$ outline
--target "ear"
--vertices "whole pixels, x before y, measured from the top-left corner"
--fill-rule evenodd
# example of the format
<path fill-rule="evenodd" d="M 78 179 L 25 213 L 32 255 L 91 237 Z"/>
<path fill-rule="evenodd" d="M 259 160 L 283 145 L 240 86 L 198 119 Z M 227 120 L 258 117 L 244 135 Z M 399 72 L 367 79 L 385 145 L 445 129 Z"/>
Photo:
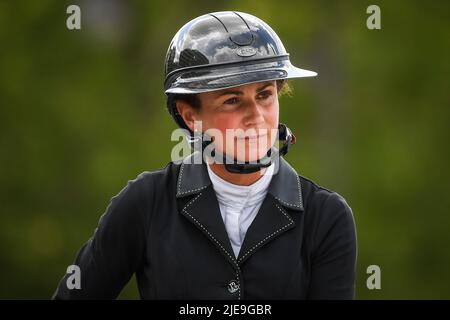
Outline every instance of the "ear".
<path fill-rule="evenodd" d="M 192 106 L 186 102 L 181 100 L 177 100 L 176 103 L 176 107 L 178 112 L 183 119 L 187 126 L 193 131 L 194 131 L 194 122 L 198 120 L 200 120 L 197 113 L 196 112 Z"/>

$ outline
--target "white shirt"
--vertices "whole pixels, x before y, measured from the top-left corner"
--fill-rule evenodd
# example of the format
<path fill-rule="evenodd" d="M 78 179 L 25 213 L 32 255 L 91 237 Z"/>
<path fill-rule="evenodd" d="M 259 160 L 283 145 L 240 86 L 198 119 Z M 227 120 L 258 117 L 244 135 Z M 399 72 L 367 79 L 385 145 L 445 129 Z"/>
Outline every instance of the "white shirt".
<path fill-rule="evenodd" d="M 248 228 L 256 216 L 267 193 L 274 169 L 274 164 L 271 164 L 266 170 L 264 174 L 255 182 L 248 186 L 244 186 L 233 184 L 223 179 L 214 173 L 211 168 L 207 165 L 209 176 L 216 194 L 218 200 L 222 218 L 232 246 L 234 253 L 237 259 L 243 241 Z"/>

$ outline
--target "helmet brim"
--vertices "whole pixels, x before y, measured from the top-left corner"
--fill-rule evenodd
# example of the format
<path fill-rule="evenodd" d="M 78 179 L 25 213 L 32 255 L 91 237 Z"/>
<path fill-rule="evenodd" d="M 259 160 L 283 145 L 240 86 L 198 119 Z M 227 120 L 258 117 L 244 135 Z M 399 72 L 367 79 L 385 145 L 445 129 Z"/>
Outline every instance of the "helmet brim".
<path fill-rule="evenodd" d="M 179 73 L 172 83 L 171 87 L 165 90 L 165 94 L 191 94 L 207 92 L 225 89 L 258 82 L 285 79 L 311 77 L 317 76 L 317 72 L 298 68 L 292 65 L 288 59 L 283 61 L 274 61 L 255 64 L 232 66 L 225 68 L 222 66 L 220 68 L 212 68 L 191 70 L 187 70 L 183 73 Z"/>

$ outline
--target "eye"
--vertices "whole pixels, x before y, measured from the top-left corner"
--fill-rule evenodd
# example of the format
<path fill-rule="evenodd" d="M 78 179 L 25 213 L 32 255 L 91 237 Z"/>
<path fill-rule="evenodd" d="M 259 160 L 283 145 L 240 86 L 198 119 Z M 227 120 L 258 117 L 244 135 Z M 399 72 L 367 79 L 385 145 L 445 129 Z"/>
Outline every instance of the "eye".
<path fill-rule="evenodd" d="M 228 99 L 223 103 L 226 104 L 233 105 L 239 103 L 239 99 L 237 97 L 233 97 Z"/>
<path fill-rule="evenodd" d="M 262 99 L 263 100 L 268 99 L 271 95 L 272 97 L 272 92 L 269 90 L 265 90 L 261 92 L 258 95 L 258 99 Z"/>

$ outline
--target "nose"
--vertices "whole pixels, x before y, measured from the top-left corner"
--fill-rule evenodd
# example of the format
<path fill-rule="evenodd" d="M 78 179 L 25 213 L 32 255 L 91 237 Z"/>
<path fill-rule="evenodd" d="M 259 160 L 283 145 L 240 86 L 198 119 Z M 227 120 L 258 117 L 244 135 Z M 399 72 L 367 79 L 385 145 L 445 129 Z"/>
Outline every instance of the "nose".
<path fill-rule="evenodd" d="M 263 108 L 256 100 L 252 99 L 247 102 L 246 108 L 245 126 L 248 127 L 254 127 L 264 123 L 265 119 L 264 118 Z"/>

